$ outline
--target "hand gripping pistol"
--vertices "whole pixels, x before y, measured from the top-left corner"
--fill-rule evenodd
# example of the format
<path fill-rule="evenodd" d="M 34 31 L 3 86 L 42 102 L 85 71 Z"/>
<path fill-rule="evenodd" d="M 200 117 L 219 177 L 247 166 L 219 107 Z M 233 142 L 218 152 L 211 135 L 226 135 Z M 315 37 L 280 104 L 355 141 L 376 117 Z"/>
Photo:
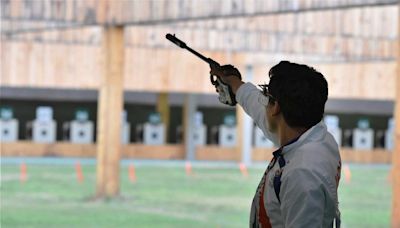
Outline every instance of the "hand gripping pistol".
<path fill-rule="evenodd" d="M 219 101 L 224 104 L 230 105 L 231 106 L 235 106 L 237 102 L 235 98 L 235 94 L 233 92 L 231 87 L 227 84 L 223 82 L 219 76 L 214 75 L 210 74 L 210 80 L 217 90 L 219 94 Z M 212 59 L 211 58 L 207 58 L 201 54 L 189 47 L 182 41 L 175 36 L 176 35 L 167 34 L 165 38 L 169 40 L 173 43 L 182 48 L 186 49 L 204 61 L 208 63 L 211 69 L 216 69 L 221 68 L 220 64 Z M 241 80 L 241 76 L 237 75 L 238 76 Z"/>

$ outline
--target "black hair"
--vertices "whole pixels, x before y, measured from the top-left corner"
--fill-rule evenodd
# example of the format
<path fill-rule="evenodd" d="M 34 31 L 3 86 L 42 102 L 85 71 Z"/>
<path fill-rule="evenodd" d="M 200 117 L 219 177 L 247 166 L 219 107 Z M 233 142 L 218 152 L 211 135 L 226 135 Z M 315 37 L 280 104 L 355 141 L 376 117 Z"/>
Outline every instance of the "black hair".
<path fill-rule="evenodd" d="M 313 68 L 306 65 L 297 64 L 286 61 L 282 61 L 270 69 L 269 74 L 270 80 L 268 88 L 269 88 L 269 93 L 275 98 L 270 100 L 275 103 L 274 99 L 279 103 L 281 111 L 285 120 L 290 127 L 301 127 L 310 128 L 322 120 L 328 95 L 328 85 L 324 76 Z"/>

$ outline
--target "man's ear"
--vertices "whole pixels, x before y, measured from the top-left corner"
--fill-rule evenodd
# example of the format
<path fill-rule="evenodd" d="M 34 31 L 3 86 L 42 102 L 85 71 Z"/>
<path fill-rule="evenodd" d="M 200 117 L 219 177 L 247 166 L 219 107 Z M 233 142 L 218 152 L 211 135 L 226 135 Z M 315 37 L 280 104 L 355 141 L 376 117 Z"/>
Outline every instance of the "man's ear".
<path fill-rule="evenodd" d="M 280 114 L 280 106 L 278 102 L 276 101 L 271 105 L 270 103 L 271 107 L 271 114 L 272 116 L 276 116 Z"/>

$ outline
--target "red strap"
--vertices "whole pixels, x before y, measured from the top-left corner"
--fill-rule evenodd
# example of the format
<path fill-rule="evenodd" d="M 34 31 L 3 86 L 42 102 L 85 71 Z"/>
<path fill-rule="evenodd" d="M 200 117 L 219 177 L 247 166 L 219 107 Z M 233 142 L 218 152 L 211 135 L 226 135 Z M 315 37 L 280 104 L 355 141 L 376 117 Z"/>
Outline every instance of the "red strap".
<path fill-rule="evenodd" d="M 259 205 L 258 218 L 262 228 L 272 228 L 269 217 L 268 217 L 264 203 L 264 193 L 265 185 L 267 181 L 267 173 L 265 176 L 264 184 L 263 185 L 260 194 Z"/>

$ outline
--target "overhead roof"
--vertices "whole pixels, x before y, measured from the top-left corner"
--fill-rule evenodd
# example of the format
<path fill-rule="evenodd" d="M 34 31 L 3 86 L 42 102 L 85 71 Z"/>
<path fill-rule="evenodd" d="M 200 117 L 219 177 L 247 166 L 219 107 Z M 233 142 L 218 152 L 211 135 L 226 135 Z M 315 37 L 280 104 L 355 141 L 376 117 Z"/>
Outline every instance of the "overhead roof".
<path fill-rule="evenodd" d="M 101 26 L 126 26 L 126 46 L 149 48 L 169 48 L 173 46 L 163 38 L 167 32 L 175 33 L 194 47 L 201 50 L 259 53 L 275 55 L 293 55 L 310 62 L 323 60 L 333 62 L 395 61 L 398 45 L 398 0 L 371 0 L 367 1 L 351 0 L 287 0 L 275 1 L 253 0 L 244 1 L 240 0 L 200 1 L 188 0 L 184 1 L 172 0 L 131 1 L 121 0 L 78 1 L 56 0 L 32 1 L 22 0 L 18 1 L 1 1 L 1 20 L 2 40 L 17 40 L 37 42 L 62 43 L 73 45 L 98 45 L 101 41 Z"/>

